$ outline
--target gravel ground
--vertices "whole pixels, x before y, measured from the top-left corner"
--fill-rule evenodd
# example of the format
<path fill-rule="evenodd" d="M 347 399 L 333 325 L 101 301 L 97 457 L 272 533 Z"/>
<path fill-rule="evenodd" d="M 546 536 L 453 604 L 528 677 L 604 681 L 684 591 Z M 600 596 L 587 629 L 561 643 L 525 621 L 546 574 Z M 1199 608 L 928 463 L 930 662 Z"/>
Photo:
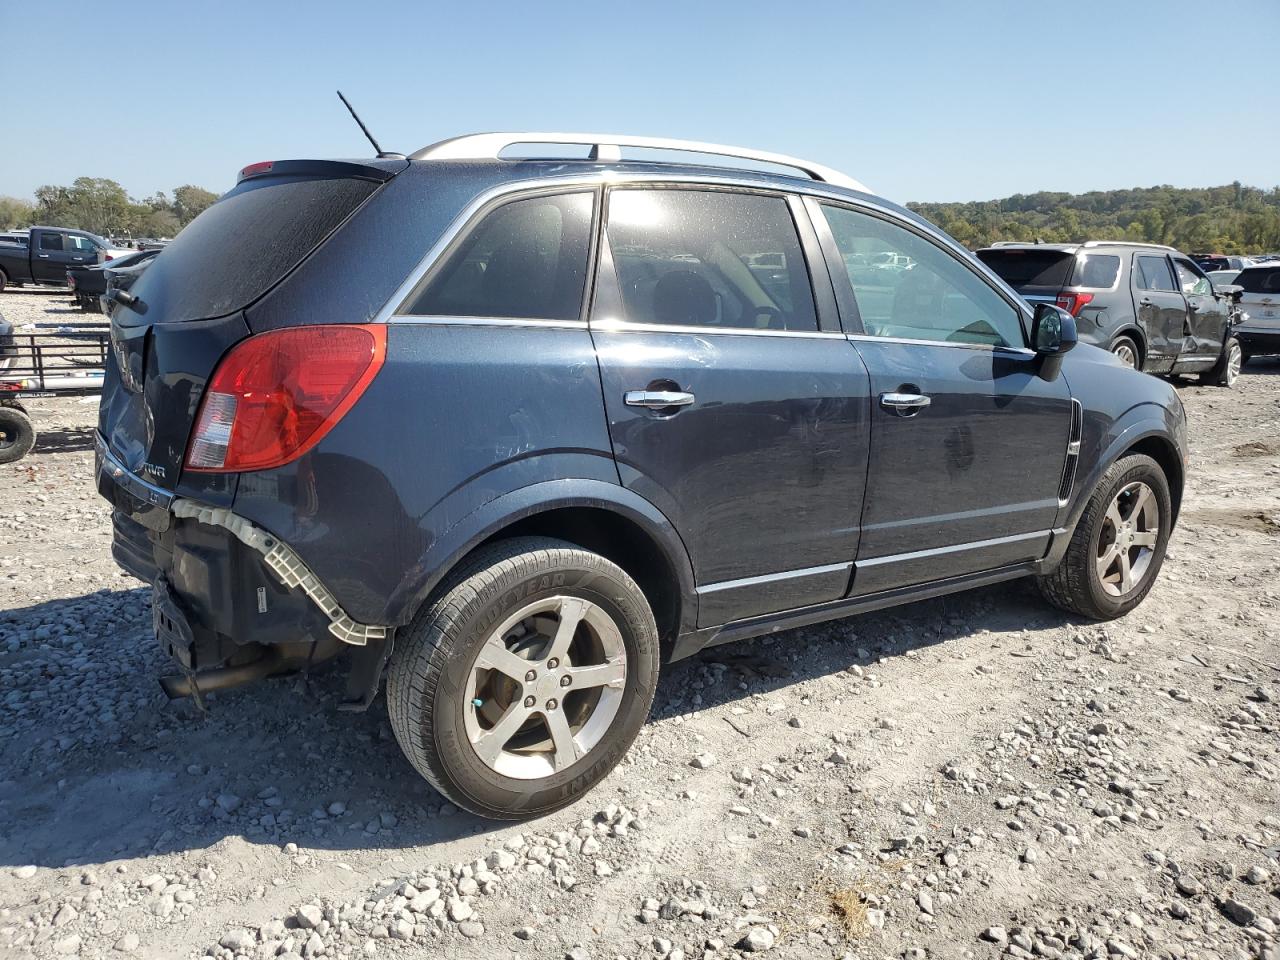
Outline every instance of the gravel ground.
<path fill-rule="evenodd" d="M 1251 363 L 1234 391 L 1185 385 L 1194 459 L 1183 514 L 1158 585 L 1136 614 L 1100 627 L 1048 609 L 1023 582 L 711 650 L 665 671 L 651 720 L 624 763 L 583 802 L 537 822 L 499 827 L 457 812 L 415 775 L 394 744 L 381 698 L 367 714 L 338 713 L 339 669 L 212 696 L 208 715 L 165 701 L 155 679 L 166 667 L 150 636 L 147 591 L 112 565 L 107 511 L 92 489 L 91 431 L 97 408 L 70 399 L 32 403 L 42 437 L 31 457 L 0 472 L 0 957 L 230 957 L 727 958 L 754 951 L 780 957 L 1146 957 L 1280 959 L 1280 392 L 1280 360 Z M 20 291 L 0 295 L 0 311 L 19 323 L 62 320 L 66 295 Z"/>

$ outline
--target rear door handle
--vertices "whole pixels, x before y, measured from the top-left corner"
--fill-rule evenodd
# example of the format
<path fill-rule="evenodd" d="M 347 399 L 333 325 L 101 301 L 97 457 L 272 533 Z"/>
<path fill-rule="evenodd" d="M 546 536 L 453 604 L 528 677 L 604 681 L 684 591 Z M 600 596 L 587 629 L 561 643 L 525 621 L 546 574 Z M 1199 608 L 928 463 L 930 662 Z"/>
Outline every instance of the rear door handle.
<path fill-rule="evenodd" d="M 625 405 L 657 409 L 688 406 L 695 402 L 695 397 L 693 393 L 681 391 L 656 391 L 634 390 L 625 392 L 624 401 Z"/>
<path fill-rule="evenodd" d="M 913 416 L 931 404 L 931 398 L 921 394 L 892 392 L 881 394 L 880 399 L 881 406 L 903 416 Z"/>

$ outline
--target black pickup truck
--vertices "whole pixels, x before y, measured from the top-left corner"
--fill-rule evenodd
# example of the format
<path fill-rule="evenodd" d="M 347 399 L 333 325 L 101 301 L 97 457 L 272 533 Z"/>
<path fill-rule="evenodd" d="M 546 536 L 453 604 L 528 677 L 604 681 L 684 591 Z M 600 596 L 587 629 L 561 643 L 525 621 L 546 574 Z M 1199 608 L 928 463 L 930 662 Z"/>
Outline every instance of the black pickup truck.
<path fill-rule="evenodd" d="M 106 240 L 86 231 L 63 228 L 35 226 L 28 231 L 23 243 L 21 238 L 14 242 L 0 242 L 0 292 L 8 285 L 20 286 L 24 284 L 51 285 L 65 285 L 67 270 L 73 267 L 105 262 L 124 252 L 112 248 Z"/>

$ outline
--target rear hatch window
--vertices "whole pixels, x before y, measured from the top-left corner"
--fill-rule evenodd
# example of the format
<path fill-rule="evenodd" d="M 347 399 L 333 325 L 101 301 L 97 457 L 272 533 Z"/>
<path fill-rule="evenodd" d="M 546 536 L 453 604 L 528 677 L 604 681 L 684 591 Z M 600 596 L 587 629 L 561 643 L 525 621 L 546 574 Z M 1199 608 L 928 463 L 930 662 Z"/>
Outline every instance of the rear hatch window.
<path fill-rule="evenodd" d="M 246 179 L 193 221 L 152 261 L 119 271 L 117 279 L 137 273 L 130 291 L 141 303 L 139 309 L 118 305 L 112 309 L 112 348 L 108 353 L 98 424 L 112 451 L 131 472 L 170 490 L 177 484 L 192 423 L 210 373 L 227 350 L 250 333 L 242 311 L 277 285 L 394 174 L 386 170 L 338 161 L 288 161 L 275 164 L 272 174 Z"/>
<path fill-rule="evenodd" d="M 296 176 L 255 177 L 242 182 L 187 226 L 141 278 L 132 292 L 147 304 L 150 322 L 169 323 L 217 317 L 242 309 L 259 298 L 302 261 L 328 235 L 381 185 L 369 178 Z"/>
<path fill-rule="evenodd" d="M 1260 294 L 1280 294 L 1280 266 L 1276 267 L 1248 268 L 1240 272 L 1233 282 L 1242 287 L 1245 293 Z"/>
<path fill-rule="evenodd" d="M 979 251 L 976 256 L 1013 288 L 1020 291 L 1025 288 L 1042 288 L 1056 291 L 1067 285 L 1076 259 L 1072 253 L 1059 250 L 1013 249 L 989 249 Z"/>

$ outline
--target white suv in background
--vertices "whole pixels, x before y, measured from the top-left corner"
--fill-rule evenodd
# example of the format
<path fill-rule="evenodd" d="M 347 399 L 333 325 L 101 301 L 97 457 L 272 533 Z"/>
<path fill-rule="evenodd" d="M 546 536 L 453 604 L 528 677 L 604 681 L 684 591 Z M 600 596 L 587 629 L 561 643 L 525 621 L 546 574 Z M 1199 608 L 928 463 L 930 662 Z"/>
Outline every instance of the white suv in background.
<path fill-rule="evenodd" d="M 1242 358 L 1245 362 L 1251 355 L 1280 354 L 1280 262 L 1273 261 L 1243 269 L 1231 282 L 1244 288 L 1239 305 L 1246 318 L 1234 330 L 1242 349 Z"/>

